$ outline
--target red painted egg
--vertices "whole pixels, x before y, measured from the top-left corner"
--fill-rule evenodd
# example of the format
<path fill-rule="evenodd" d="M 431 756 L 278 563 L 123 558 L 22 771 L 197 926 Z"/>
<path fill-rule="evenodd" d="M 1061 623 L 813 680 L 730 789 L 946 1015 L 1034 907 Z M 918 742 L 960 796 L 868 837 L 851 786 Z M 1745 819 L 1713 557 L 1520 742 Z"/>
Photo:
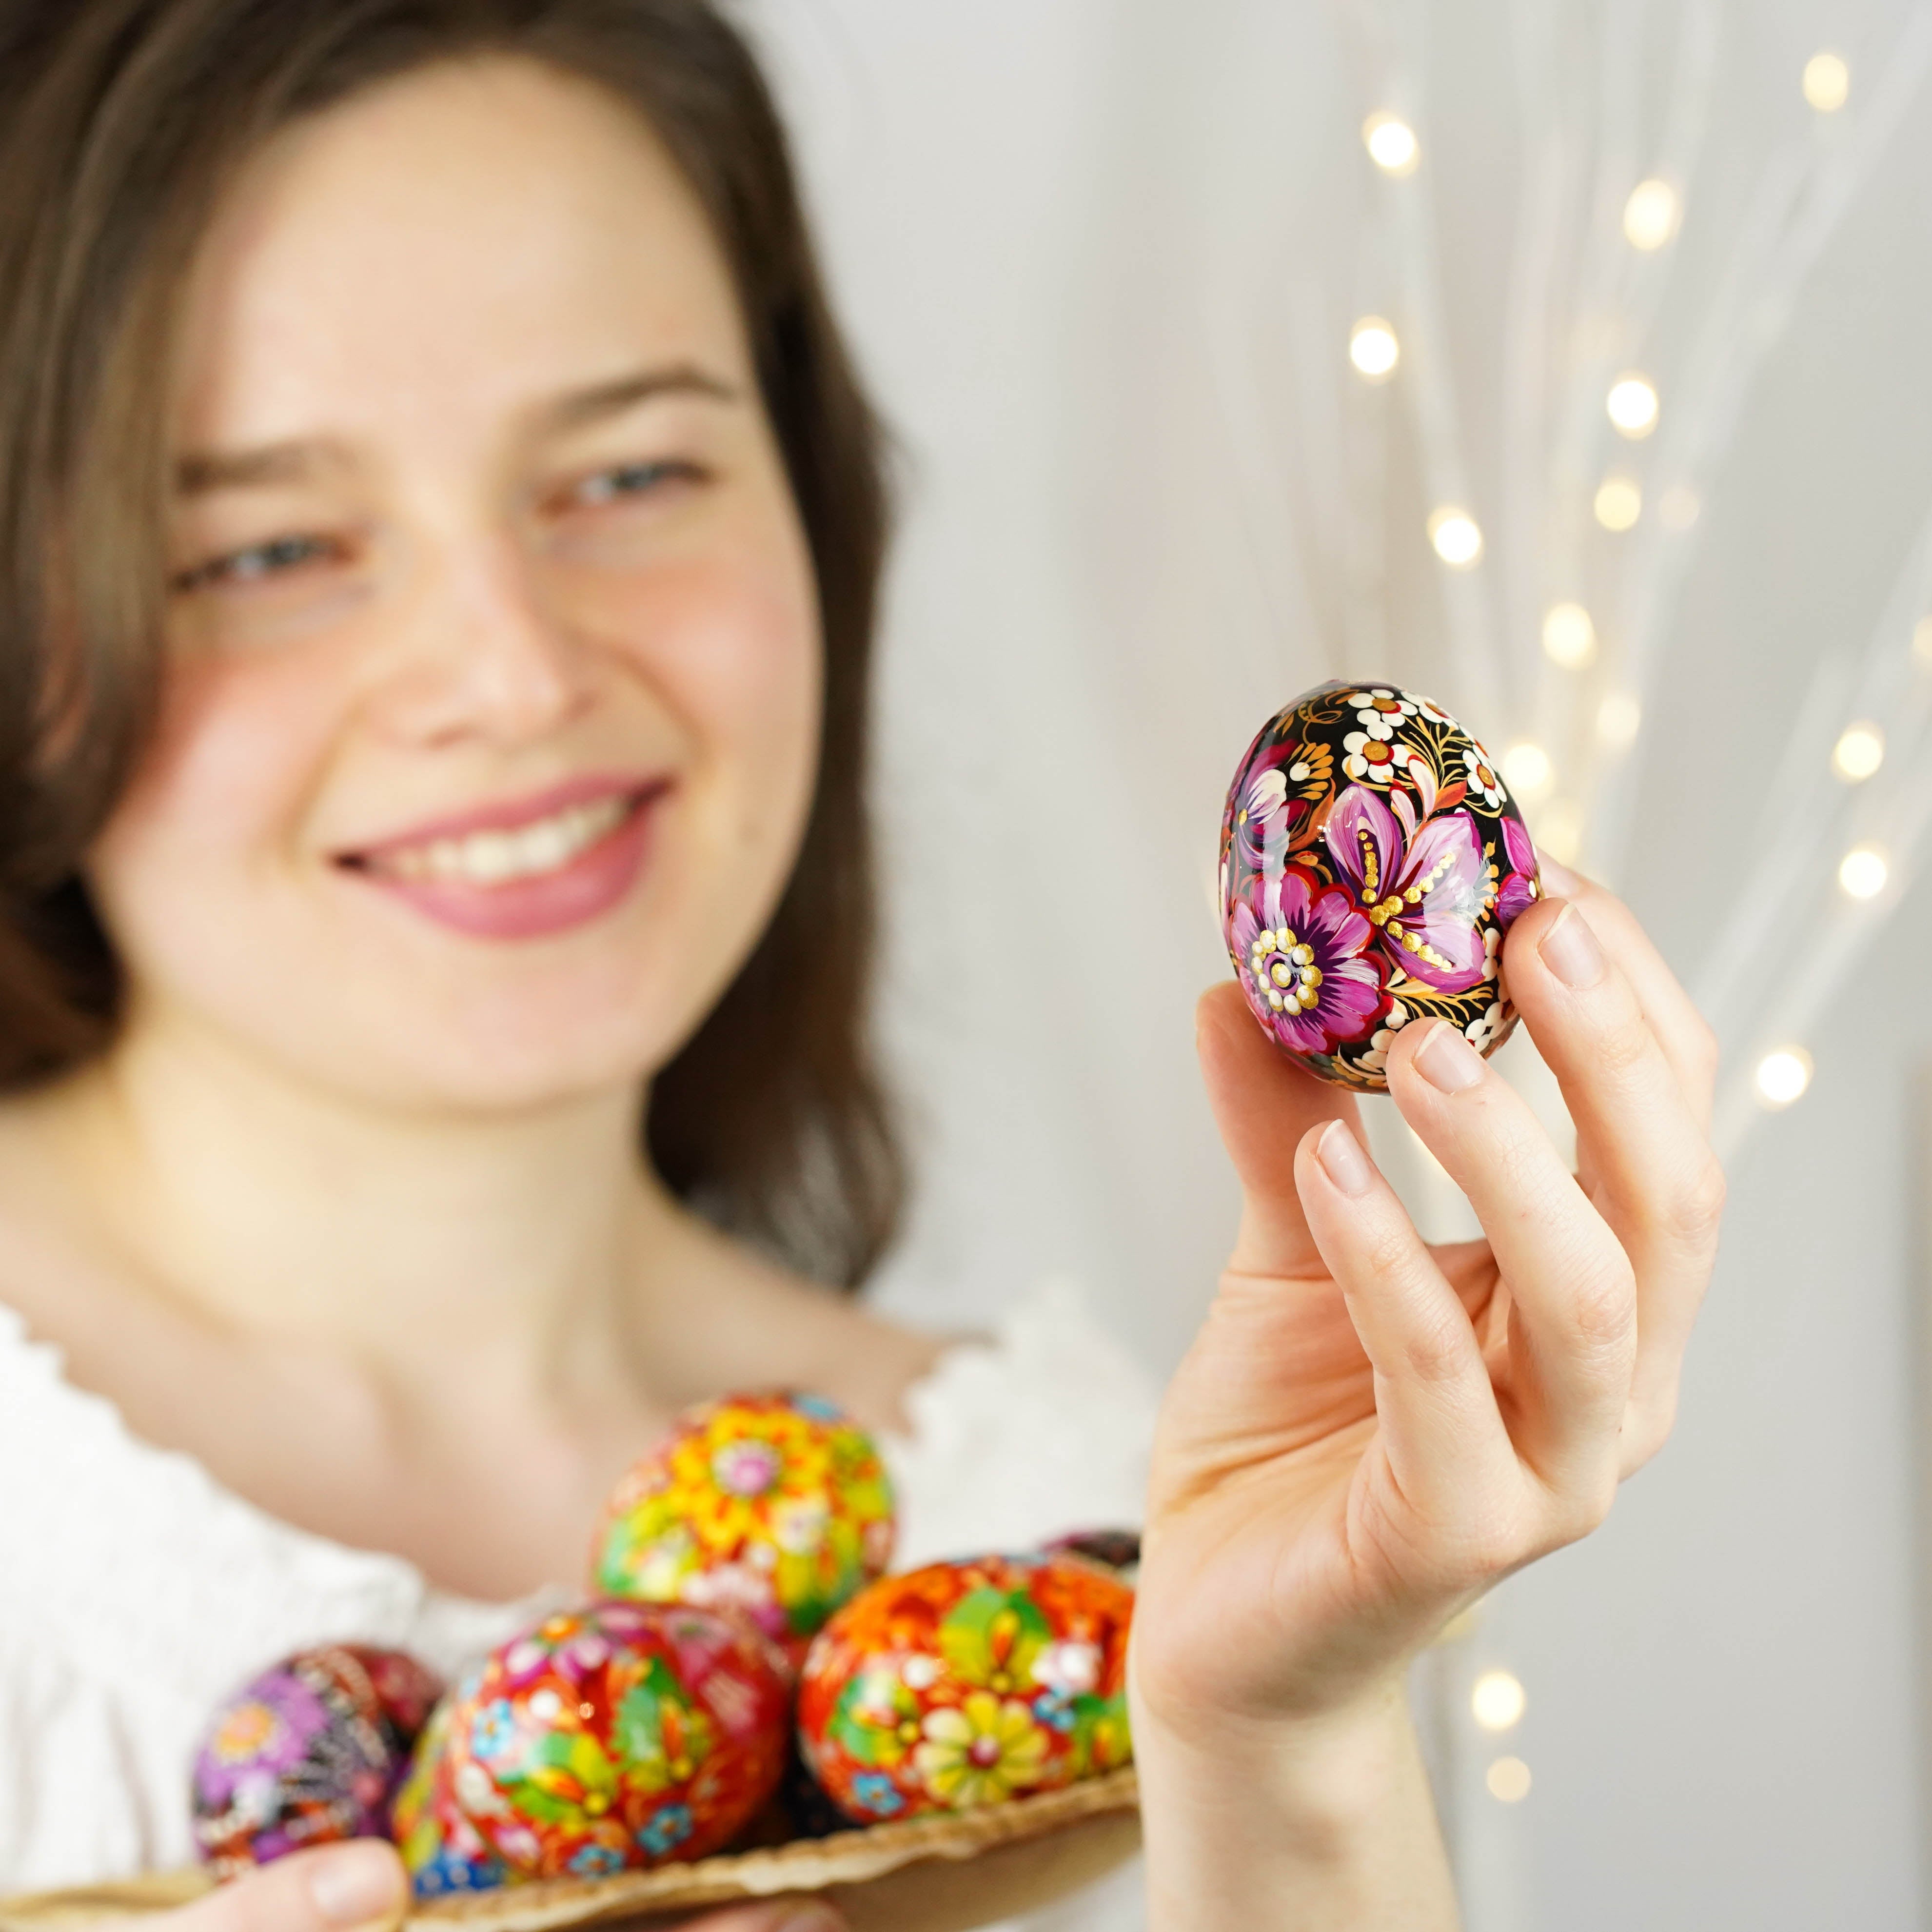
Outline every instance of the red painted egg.
<path fill-rule="evenodd" d="M 832 1404 L 808 1394 L 785 1393 L 728 1397 L 688 1412 L 665 1444 L 636 1466 L 614 1491 L 592 1546 L 592 1588 L 605 1595 L 655 1601 L 679 1601 L 744 1614 L 797 1659 L 806 1640 L 835 1610 L 888 1565 L 894 1536 L 892 1500 L 886 1474 L 872 1440 Z"/>
<path fill-rule="evenodd" d="M 786 1751 L 788 1700 L 784 1664 L 769 1642 L 741 1620 L 682 1605 L 607 1601 L 550 1618 L 491 1654 L 471 1691 L 451 1708 L 446 1774 L 455 1809 L 510 1871 L 530 1876 L 592 1876 L 707 1855 L 740 1832 L 776 1788 Z"/>
<path fill-rule="evenodd" d="M 802 1675 L 799 1714 L 800 1748 L 814 1778 L 848 1816 L 866 1824 L 926 1811 L 968 1809 L 1056 1788 L 1118 1768 L 1131 1759 L 1124 1678 L 1134 1593 L 1104 1568 L 1075 1556 L 989 1556 L 934 1565 L 872 1583 L 833 1616 L 809 1647 Z"/>
<path fill-rule="evenodd" d="M 1501 970 L 1501 942 L 1510 924 L 1540 892 L 1537 860 L 1522 816 L 1486 752 L 1463 728 L 1430 700 L 1386 683 L 1330 682 L 1304 694 L 1268 721 L 1246 752 L 1228 791 L 1221 833 L 1221 894 L 1226 942 L 1237 978 L 1259 1024 L 1278 1046 L 1322 1078 L 1360 1090 L 1384 1090 L 1387 1054 L 1401 1028 L 1418 1019 L 1444 1019 L 1486 1054 L 1507 1037 L 1516 1019 Z"/>
<path fill-rule="evenodd" d="M 436 1706 L 418 1740 L 408 1770 L 392 1805 L 390 1829 L 418 1897 L 429 1898 L 490 1888 L 511 1881 L 513 1876 L 457 1806 L 452 1788 L 448 1746 L 454 1712 L 472 1700 L 482 1673 L 479 1669 Z"/>

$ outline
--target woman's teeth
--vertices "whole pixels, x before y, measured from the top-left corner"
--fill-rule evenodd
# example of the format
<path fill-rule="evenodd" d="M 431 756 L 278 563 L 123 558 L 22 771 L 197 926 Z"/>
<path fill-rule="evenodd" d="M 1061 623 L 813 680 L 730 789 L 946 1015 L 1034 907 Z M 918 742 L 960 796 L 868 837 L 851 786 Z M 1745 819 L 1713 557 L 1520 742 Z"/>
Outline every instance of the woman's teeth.
<path fill-rule="evenodd" d="M 565 810 L 518 829 L 481 831 L 392 850 L 381 856 L 378 868 L 405 880 L 459 882 L 488 886 L 562 869 L 584 850 L 614 830 L 631 812 L 633 800 L 613 797 Z"/>

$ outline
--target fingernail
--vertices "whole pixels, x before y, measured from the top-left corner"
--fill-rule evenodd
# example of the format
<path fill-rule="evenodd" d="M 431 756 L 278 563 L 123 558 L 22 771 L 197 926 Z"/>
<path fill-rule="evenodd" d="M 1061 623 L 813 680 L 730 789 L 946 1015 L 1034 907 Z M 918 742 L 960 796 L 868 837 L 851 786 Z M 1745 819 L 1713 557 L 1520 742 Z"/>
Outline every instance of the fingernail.
<path fill-rule="evenodd" d="M 1604 963 L 1603 952 L 1586 920 L 1567 902 L 1538 942 L 1538 950 L 1545 964 L 1558 979 L 1574 990 L 1583 990 L 1595 985 L 1602 976 Z"/>
<path fill-rule="evenodd" d="M 1414 1055 L 1414 1064 L 1431 1084 L 1445 1094 L 1461 1092 L 1475 1084 L 1482 1078 L 1483 1069 L 1480 1056 L 1460 1031 L 1446 1021 L 1438 1019 L 1430 1023 L 1426 1034 Z"/>
<path fill-rule="evenodd" d="M 776 1928 L 776 1932 L 846 1932 L 846 1922 L 840 1914 L 823 1904 L 812 1904 L 783 1919 Z"/>
<path fill-rule="evenodd" d="M 1316 1150 L 1322 1165 L 1330 1182 L 1344 1195 L 1358 1198 L 1366 1193 L 1372 1184 L 1373 1170 L 1355 1137 L 1344 1124 L 1338 1120 L 1328 1124 L 1318 1142 Z"/>
<path fill-rule="evenodd" d="M 404 1904 L 400 1869 L 394 1850 L 386 1844 L 369 1841 L 344 1845 L 318 1861 L 308 1882 L 312 1900 L 324 1919 L 333 1924 L 350 1928 L 392 1921 L 400 1916 Z"/>

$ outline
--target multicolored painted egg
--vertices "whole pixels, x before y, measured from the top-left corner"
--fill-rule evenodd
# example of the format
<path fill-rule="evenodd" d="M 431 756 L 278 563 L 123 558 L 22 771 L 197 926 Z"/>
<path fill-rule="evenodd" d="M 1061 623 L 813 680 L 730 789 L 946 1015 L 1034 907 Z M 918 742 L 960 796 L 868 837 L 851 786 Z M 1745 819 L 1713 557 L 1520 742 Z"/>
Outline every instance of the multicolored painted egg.
<path fill-rule="evenodd" d="M 312 1845 L 387 1832 L 390 1800 L 442 1684 L 425 1667 L 401 1652 L 346 1644 L 298 1652 L 260 1674 L 219 1708 L 198 1750 L 192 1778 L 194 1834 L 201 1858 L 224 1877 Z"/>
<path fill-rule="evenodd" d="M 436 1705 L 418 1738 L 408 1768 L 392 1804 L 390 1829 L 418 1897 L 430 1898 L 492 1888 L 511 1882 L 516 1876 L 491 1850 L 454 1802 L 448 1748 L 454 1711 L 472 1701 L 482 1674 L 479 1667 Z"/>
<path fill-rule="evenodd" d="M 993 1556 L 936 1564 L 872 1583 L 832 1618 L 808 1649 L 801 1678 L 799 1721 L 801 1750 L 815 1779 L 849 1816 L 866 1824 L 926 1811 L 968 1809 L 1053 1789 L 1120 1767 L 1132 1757 L 1124 1678 L 1134 1594 L 1127 1586 L 1084 1557 Z"/>
<path fill-rule="evenodd" d="M 1500 944 L 1510 924 L 1540 892 L 1537 859 L 1523 819 L 1486 750 L 1432 701 L 1388 684 L 1334 682 L 1306 693 L 1269 720 L 1244 755 L 1227 796 L 1220 845 L 1224 935 L 1236 974 L 1259 1023 L 1277 1045 L 1322 1078 L 1361 1090 L 1384 1090 L 1387 1054 L 1400 1028 L 1418 1018 L 1444 1018 L 1486 1054 L 1508 1036 L 1516 1018 L 1501 974 Z"/>
<path fill-rule="evenodd" d="M 731 1396 L 687 1412 L 667 1442 L 629 1471 L 612 1494 L 592 1546 L 592 1587 L 610 1596 L 692 1604 L 746 1614 L 798 1662 L 806 1641 L 835 1610 L 888 1565 L 895 1532 L 889 1480 L 872 1440 L 832 1403 L 808 1394 Z"/>
<path fill-rule="evenodd" d="M 446 1760 L 448 1796 L 490 1851 L 513 1872 L 533 1876 L 592 1876 L 703 1856 L 730 1840 L 776 1789 L 786 1751 L 789 1676 L 774 1646 L 742 1620 L 685 1605 L 608 1601 L 552 1618 L 493 1652 L 469 1694 L 452 1705 Z"/>

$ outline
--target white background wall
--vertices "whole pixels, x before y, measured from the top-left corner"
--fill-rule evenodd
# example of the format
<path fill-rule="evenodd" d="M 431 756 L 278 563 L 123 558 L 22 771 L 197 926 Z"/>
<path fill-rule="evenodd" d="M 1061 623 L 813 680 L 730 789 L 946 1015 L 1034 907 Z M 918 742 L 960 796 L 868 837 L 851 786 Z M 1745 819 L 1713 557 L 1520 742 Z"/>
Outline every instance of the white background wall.
<path fill-rule="evenodd" d="M 792 114 L 840 301 L 905 454 L 904 519 L 892 584 L 878 782 L 892 934 L 890 1037 L 915 1106 L 923 1182 L 912 1232 L 883 1292 L 923 1320 L 969 1322 L 1046 1272 L 1077 1274 L 1151 1365 L 1171 1364 L 1204 1306 L 1235 1204 L 1191 1067 L 1191 1000 L 1225 968 L 1208 901 L 1222 788 L 1248 736 L 1279 703 L 1334 670 L 1399 676 L 1435 692 L 1486 736 L 1526 726 L 1478 716 L 1455 685 L 1415 445 L 1394 393 L 1352 390 L 1342 357 L 1350 316 L 1394 301 L 1358 121 L 1392 87 L 1424 130 L 1468 488 L 1493 541 L 1482 568 L 1504 623 L 1544 596 L 1535 519 L 1510 516 L 1510 425 L 1523 420 L 1504 290 L 1540 154 L 1594 109 L 1596 7 L 1521 0 L 1581 34 L 1540 110 L 1511 64 L 1507 0 L 1448 0 L 1399 10 L 1396 58 L 1368 8 L 1271 0 L 765 0 L 750 8 Z M 1762 1123 L 1735 1162 L 1725 1252 L 1691 1358 L 1678 1436 L 1597 1536 L 1499 1592 L 1454 1669 L 1504 1663 L 1528 1687 L 1529 1712 L 1514 1738 L 1536 1783 L 1510 1811 L 1467 1789 L 1458 1830 L 1478 1931 L 1917 1927 L 1922 1922 L 1915 1228 L 1930 1165 L 1911 1150 L 1914 1080 L 1932 1058 L 1932 898 L 1918 890 L 1862 958 L 1812 1038 L 1817 1078 L 1798 1106 Z M 1918 97 L 1802 287 L 1708 484 L 1637 756 L 1642 788 L 1622 885 L 1687 978 L 1754 855 L 1749 842 L 1814 662 L 1870 630 L 1932 496 L 1932 90 Z M 1636 352 L 1680 410 L 1700 317 L 1754 188 L 1784 145 L 1813 138 L 1796 76 L 1818 46 L 1848 54 L 1856 116 L 1915 14 L 1904 0 L 1732 0 L 1724 10 L 1714 105 L 1667 295 Z M 1818 933 L 1800 917 L 1765 938 L 1744 977 L 1774 1016 L 1816 969 Z M 1665 113 L 1660 56 L 1635 70 L 1639 150 Z M 1692 0 L 1615 0 L 1666 32 Z"/>

